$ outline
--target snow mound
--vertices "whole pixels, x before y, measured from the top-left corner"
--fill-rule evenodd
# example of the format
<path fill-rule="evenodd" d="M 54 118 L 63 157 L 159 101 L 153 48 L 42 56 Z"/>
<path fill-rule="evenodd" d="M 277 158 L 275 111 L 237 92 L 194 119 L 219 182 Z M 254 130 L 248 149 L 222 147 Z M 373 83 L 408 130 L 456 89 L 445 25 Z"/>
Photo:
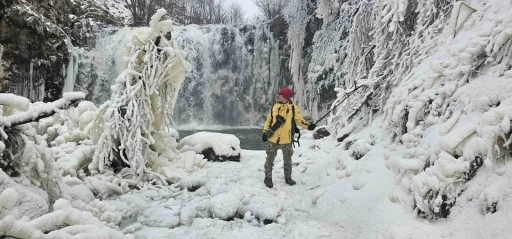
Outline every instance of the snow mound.
<path fill-rule="evenodd" d="M 238 211 L 242 204 L 238 196 L 231 194 L 220 194 L 210 199 L 210 210 L 212 214 L 212 217 L 221 219 L 226 220 L 234 217 Z"/>
<path fill-rule="evenodd" d="M 251 198 L 248 204 L 242 207 L 241 211 L 244 215 L 248 211 L 253 212 L 251 213 L 261 221 L 268 220 L 276 221 L 281 212 L 283 208 L 281 202 L 276 202 L 275 198 L 264 196 L 255 196 Z"/>
<path fill-rule="evenodd" d="M 15 182 L 6 174 L 0 169 L 0 193 L 1 191 L 0 198 L 2 201 L 0 204 L 0 213 L 7 212 L 12 209 L 18 212 L 13 212 L 16 218 L 22 217 L 26 216 L 30 218 L 36 218 L 48 212 L 49 210 L 49 199 L 47 193 L 41 189 L 33 186 L 24 186 Z M 9 212 L 3 216 L 11 214 Z M 14 205 L 10 204 L 14 203 Z"/>
<path fill-rule="evenodd" d="M 173 228 L 179 225 L 180 221 L 179 216 L 179 211 L 176 211 L 165 208 L 159 207 L 154 207 L 147 210 L 143 212 L 144 218 L 144 225 L 152 227 L 160 227 Z"/>

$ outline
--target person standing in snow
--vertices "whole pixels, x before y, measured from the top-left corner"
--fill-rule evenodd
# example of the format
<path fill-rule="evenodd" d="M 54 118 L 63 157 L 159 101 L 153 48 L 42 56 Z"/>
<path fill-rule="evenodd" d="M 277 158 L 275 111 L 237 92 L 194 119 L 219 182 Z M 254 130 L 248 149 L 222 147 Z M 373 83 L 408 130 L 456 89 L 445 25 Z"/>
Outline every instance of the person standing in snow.
<path fill-rule="evenodd" d="M 293 148 L 292 143 L 294 131 L 296 127 L 295 124 L 309 130 L 314 130 L 316 126 L 314 123 L 310 123 L 304 120 L 298 108 L 290 99 L 293 95 L 293 91 L 288 88 L 281 88 L 277 96 L 277 101 L 272 108 L 266 119 L 263 131 L 262 140 L 264 142 L 268 141 L 266 152 L 267 155 L 264 167 L 265 171 L 265 176 L 264 183 L 269 188 L 273 188 L 272 175 L 272 171 L 275 158 L 279 149 L 281 149 L 283 154 L 285 182 L 289 185 L 294 185 L 297 183 L 291 178 L 292 168 L 292 160 Z"/>

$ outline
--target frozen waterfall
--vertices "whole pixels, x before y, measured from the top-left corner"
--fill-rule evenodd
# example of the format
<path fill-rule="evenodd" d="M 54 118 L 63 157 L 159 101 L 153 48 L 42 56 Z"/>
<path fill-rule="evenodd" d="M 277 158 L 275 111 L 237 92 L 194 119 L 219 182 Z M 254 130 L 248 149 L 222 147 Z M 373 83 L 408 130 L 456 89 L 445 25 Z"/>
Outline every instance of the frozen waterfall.
<path fill-rule="evenodd" d="M 174 27 L 172 34 L 174 39 L 183 51 L 187 53 L 187 59 L 192 65 L 192 71 L 188 74 L 179 94 L 173 117 L 174 122 L 179 125 L 194 123 L 237 126 L 255 125 L 262 123 L 278 89 L 287 85 L 281 75 L 284 63 L 279 50 L 279 41 L 275 39 L 267 26 L 255 26 L 247 25 L 240 29 L 234 27 L 222 25 L 209 25 L 203 26 L 190 25 Z M 103 30 L 98 37 L 96 47 L 88 52 L 82 52 L 77 87 L 88 94 L 88 98 L 97 104 L 101 104 L 110 98 L 110 85 L 123 68 L 123 59 L 125 48 L 131 37 L 144 33 L 144 28 L 126 28 L 116 29 L 112 28 Z"/>

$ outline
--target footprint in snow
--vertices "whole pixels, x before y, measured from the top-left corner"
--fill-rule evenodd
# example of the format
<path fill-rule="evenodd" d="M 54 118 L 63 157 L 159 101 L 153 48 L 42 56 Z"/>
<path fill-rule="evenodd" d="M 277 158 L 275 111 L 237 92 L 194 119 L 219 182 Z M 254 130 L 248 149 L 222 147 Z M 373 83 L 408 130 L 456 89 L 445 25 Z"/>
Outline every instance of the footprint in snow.
<path fill-rule="evenodd" d="M 352 186 L 354 190 L 358 190 L 364 187 L 366 183 L 363 181 L 358 180 L 354 182 L 353 182 Z"/>

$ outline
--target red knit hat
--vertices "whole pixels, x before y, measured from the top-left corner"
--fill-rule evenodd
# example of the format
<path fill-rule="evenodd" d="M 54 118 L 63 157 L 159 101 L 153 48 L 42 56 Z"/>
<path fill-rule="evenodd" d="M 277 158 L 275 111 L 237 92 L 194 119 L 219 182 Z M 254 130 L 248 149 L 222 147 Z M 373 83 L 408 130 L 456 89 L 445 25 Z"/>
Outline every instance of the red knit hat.
<path fill-rule="evenodd" d="M 283 96 L 285 99 L 289 100 L 293 95 L 294 94 L 292 90 L 288 88 L 282 88 L 281 90 L 280 88 L 279 94 Z"/>

